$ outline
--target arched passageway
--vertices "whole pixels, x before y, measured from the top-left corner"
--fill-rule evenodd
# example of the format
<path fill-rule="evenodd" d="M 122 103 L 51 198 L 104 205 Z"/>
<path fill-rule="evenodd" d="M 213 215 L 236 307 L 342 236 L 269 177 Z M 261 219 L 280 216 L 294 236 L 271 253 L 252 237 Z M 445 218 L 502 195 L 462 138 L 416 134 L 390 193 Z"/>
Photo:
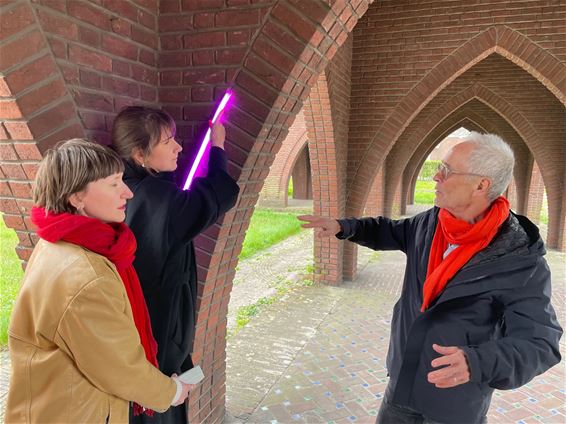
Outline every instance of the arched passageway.
<path fill-rule="evenodd" d="M 237 101 L 227 116 L 227 151 L 230 158 L 229 169 L 242 188 L 237 207 L 196 241 L 199 268 L 198 319 L 194 357 L 208 376 L 190 398 L 192 422 L 220 422 L 224 414 L 226 312 L 239 252 L 254 207 L 274 158 L 303 107 L 311 162 L 314 212 L 329 216 L 360 215 L 366 206 L 387 211 L 400 202 L 405 169 L 414 170 L 428 147 L 455 122 L 446 118 L 462 107 L 460 119 L 507 132 L 518 149 L 521 169 L 531 169 L 536 160 L 547 191 L 549 209 L 548 246 L 566 250 L 566 198 L 562 196 L 566 180 L 566 161 L 564 153 L 564 36 L 561 17 L 566 8 L 561 2 L 507 2 L 504 7 L 493 3 L 349 0 L 337 1 L 142 1 L 65 2 L 14 0 L 0 10 L 0 122 L 0 205 L 6 224 L 17 231 L 20 243 L 16 250 L 23 261 L 28 259 L 36 238 L 29 217 L 31 186 L 38 163 L 46 149 L 61 139 L 86 136 L 107 144 L 113 118 L 122 106 L 135 103 L 161 105 L 175 117 L 185 148 L 184 166 L 191 160 L 215 102 L 229 86 L 234 89 Z M 355 276 L 355 251 L 335 241 L 314 241 L 317 280 L 338 285 L 345 276 Z M 516 176 L 518 204 L 528 210 L 523 177 Z M 433 123 L 426 134 L 422 129 L 427 122 Z M 470 95 L 468 103 L 457 99 Z M 446 102 L 455 107 L 441 109 Z"/>

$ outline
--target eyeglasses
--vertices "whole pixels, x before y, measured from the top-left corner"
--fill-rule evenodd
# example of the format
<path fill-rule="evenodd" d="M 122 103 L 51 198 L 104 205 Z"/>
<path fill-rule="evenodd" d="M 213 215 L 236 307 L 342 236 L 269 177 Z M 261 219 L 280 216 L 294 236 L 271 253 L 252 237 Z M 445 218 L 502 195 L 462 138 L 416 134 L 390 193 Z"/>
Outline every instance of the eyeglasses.
<path fill-rule="evenodd" d="M 449 168 L 446 164 L 442 163 L 440 163 L 437 168 L 437 173 L 439 173 L 442 180 L 446 180 L 447 179 L 452 175 L 469 175 L 483 177 L 483 175 L 472 173 L 467 173 L 454 171 Z"/>

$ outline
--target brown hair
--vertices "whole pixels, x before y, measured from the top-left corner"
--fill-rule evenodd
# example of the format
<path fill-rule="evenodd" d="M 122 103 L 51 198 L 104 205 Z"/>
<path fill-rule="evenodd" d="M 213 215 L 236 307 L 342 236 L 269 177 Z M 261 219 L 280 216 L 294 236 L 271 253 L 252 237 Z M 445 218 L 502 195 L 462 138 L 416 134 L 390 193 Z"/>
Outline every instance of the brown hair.
<path fill-rule="evenodd" d="M 81 139 L 73 139 L 56 144 L 54 148 L 47 151 L 39 166 L 33 190 L 33 200 L 36 205 L 45 208 L 46 212 L 60 213 L 64 212 L 77 213 L 76 209 L 69 203 L 69 197 L 73 194 L 84 190 L 89 183 L 124 171 L 124 164 L 117 154 L 112 150 L 94 142 Z"/>
<path fill-rule="evenodd" d="M 173 136 L 176 130 L 175 122 L 171 116 L 167 112 L 157 109 L 144 106 L 128 106 L 122 110 L 117 116 L 114 121 L 112 129 L 112 143 L 115 149 L 123 159 L 133 162 L 133 156 L 135 149 L 139 149 L 145 157 L 149 156 L 154 146 L 159 142 L 162 129 L 170 129 Z"/>

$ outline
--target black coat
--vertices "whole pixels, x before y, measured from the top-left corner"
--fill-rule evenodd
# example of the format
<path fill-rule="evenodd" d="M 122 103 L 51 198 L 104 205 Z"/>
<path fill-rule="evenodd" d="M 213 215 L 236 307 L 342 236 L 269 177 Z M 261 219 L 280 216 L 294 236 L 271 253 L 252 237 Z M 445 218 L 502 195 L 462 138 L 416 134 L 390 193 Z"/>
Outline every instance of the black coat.
<path fill-rule="evenodd" d="M 160 370 L 169 375 L 185 371 L 193 367 L 190 355 L 195 330 L 197 285 L 197 270 L 192 239 L 217 221 L 219 217 L 235 205 L 240 188 L 225 170 L 227 161 L 225 151 L 213 146 L 210 151 L 208 174 L 205 178 L 196 178 L 188 191 L 180 190 L 174 182 L 172 173 L 149 174 L 144 168 L 127 162 L 123 180 L 135 195 L 127 204 L 126 221 L 136 236 L 137 248 L 134 265 L 139 277 L 150 316 L 153 333 L 158 345 L 157 357 Z M 159 414 L 152 420 L 142 419 L 151 422 L 180 422 L 172 418 L 174 411 L 185 408 L 170 408 L 171 413 Z"/>
<path fill-rule="evenodd" d="M 511 214 L 489 246 L 475 255 L 448 283 L 445 289 L 426 312 L 420 312 L 430 250 L 438 219 L 438 207 L 408 219 L 392 220 L 383 217 L 339 220 L 343 231 L 336 236 L 376 250 L 400 250 L 406 253 L 407 261 L 401 297 L 394 307 L 387 364 L 390 381 L 386 394 L 389 402 L 412 408 L 432 420 L 442 422 L 475 423 L 486 415 L 494 389 L 514 389 L 526 383 L 560 361 L 559 342 L 562 332 L 550 301 L 551 293 L 550 271 L 544 258 L 545 250 L 537 227 L 524 217 Z M 453 388 L 439 389 L 427 381 L 427 374 L 432 370 L 431 361 L 440 355 L 431 348 L 433 343 L 448 346 L 460 346 L 466 353 L 471 373 L 471 381 Z"/>

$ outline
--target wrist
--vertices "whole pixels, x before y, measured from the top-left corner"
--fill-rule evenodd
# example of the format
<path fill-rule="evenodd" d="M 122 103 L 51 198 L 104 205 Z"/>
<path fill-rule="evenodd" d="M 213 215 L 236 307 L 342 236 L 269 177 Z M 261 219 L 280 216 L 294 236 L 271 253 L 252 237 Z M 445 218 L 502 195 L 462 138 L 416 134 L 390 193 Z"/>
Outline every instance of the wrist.
<path fill-rule="evenodd" d="M 179 400 L 182 393 L 182 385 L 180 381 L 173 377 L 174 378 L 172 378 L 176 385 L 176 391 L 174 396 L 171 402 L 171 405 L 175 405 Z"/>

